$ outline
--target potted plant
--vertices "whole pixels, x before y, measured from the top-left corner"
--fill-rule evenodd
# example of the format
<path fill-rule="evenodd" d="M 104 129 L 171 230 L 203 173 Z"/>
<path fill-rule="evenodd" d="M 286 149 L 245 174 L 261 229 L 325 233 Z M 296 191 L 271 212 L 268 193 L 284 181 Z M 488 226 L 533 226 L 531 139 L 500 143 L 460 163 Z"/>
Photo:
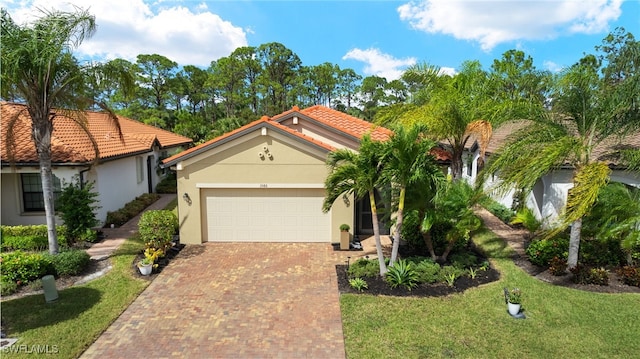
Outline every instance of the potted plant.
<path fill-rule="evenodd" d="M 141 274 L 147 276 L 151 274 L 153 267 L 153 260 L 150 258 L 145 256 L 145 258 L 144 258 L 138 262 L 138 268 Z"/>
<path fill-rule="evenodd" d="M 343 250 L 349 250 L 350 248 L 350 232 L 349 234 L 350 226 L 347 224 L 341 224 L 339 228 L 340 228 L 341 233 L 340 240 L 340 249 Z"/>
<path fill-rule="evenodd" d="M 521 309 L 522 298 L 522 294 L 521 290 L 517 288 L 512 288 L 514 289 L 509 290 L 507 294 L 507 303 L 509 314 L 515 316 L 519 314 Z"/>

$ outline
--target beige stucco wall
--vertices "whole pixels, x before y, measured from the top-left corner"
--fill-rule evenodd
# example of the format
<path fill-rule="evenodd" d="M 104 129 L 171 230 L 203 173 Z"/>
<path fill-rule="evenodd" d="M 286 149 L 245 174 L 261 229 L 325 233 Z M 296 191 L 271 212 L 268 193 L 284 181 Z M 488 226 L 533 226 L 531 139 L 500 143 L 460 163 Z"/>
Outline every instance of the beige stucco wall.
<path fill-rule="evenodd" d="M 206 213 L 204 193 L 207 188 L 270 188 L 274 187 L 285 188 L 322 188 L 328 171 L 325 161 L 327 151 L 319 149 L 270 129 L 264 136 L 259 128 L 255 131 L 177 164 L 180 232 L 181 243 L 194 244 L 205 242 L 206 236 L 203 226 L 203 217 Z M 331 210 L 331 242 L 339 242 L 339 224 L 348 223 L 353 227 L 353 207 L 347 207 L 340 198 Z M 190 197 L 191 203 L 183 199 L 185 192 Z M 265 157 L 260 157 L 261 152 Z"/>

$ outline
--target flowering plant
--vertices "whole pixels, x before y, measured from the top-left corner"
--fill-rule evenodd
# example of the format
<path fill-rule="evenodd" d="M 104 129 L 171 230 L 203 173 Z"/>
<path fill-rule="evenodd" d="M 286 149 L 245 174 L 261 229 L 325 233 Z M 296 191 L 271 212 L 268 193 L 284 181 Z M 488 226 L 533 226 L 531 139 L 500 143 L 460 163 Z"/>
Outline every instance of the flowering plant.
<path fill-rule="evenodd" d="M 521 304 L 522 298 L 522 293 L 520 289 L 516 288 L 512 289 L 508 292 L 508 302 L 514 304 Z"/>

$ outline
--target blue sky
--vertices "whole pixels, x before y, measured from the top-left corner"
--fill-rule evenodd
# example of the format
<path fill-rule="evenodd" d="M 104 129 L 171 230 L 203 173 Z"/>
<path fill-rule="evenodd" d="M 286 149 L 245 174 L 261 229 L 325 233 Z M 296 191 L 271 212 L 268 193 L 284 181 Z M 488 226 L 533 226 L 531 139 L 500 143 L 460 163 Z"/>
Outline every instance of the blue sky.
<path fill-rule="evenodd" d="M 607 34 L 618 26 L 623 26 L 637 38 L 640 34 L 640 1 L 604 0 L 539 0 L 535 1 L 505 0 L 488 1 L 484 0 L 322 1 L 243 1 L 115 0 L 105 1 L 83 0 L 4 0 L 3 5 L 17 22 L 22 23 L 33 18 L 37 8 L 66 10 L 72 4 L 89 9 L 96 17 L 99 32 L 75 51 L 78 57 L 98 60 L 124 58 L 134 62 L 137 54 L 161 54 L 183 65 L 189 64 L 206 67 L 211 61 L 230 54 L 237 47 L 258 45 L 269 42 L 280 42 L 299 56 L 304 65 L 315 65 L 325 62 L 337 64 L 342 68 L 351 68 L 363 76 L 378 75 L 390 80 L 398 77 L 407 66 L 417 63 L 430 63 L 452 73 L 465 60 L 479 60 L 486 69 L 508 49 L 519 49 L 532 56 L 536 67 L 556 71 L 575 62 L 586 53 L 591 53 Z"/>

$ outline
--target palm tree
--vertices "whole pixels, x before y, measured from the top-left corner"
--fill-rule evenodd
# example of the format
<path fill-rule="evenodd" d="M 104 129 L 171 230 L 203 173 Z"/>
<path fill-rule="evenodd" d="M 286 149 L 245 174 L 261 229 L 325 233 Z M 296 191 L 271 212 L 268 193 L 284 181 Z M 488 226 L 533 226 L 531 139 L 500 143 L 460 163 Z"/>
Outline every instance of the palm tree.
<path fill-rule="evenodd" d="M 78 126 L 88 133 L 86 121 L 81 110 L 93 104 L 93 100 L 85 94 L 86 75 L 90 72 L 95 75 L 91 66 L 81 66 L 70 52 L 95 32 L 95 17 L 89 14 L 87 10 L 78 9 L 75 13 L 55 11 L 48 12 L 43 10 L 43 16 L 30 25 L 16 25 L 7 12 L 2 8 L 1 13 L 2 47 L 1 61 L 2 97 L 23 101 L 26 105 L 26 109 L 32 121 L 32 136 L 38 153 L 48 233 L 49 252 L 55 255 L 58 251 L 53 194 L 51 158 L 51 140 L 54 117 L 63 115 L 75 120 Z M 15 142 L 11 129 L 17 120 L 24 113 L 18 112 L 8 122 L 8 138 L 3 139 L 11 161 Z M 113 113 L 109 112 L 118 129 L 117 118 Z M 54 107 L 65 109 L 54 112 Z"/>
<path fill-rule="evenodd" d="M 638 128 L 640 118 L 638 108 L 639 104 L 640 82 L 636 71 L 629 72 L 626 76 L 612 81 L 607 76 L 599 77 L 598 71 L 602 62 L 592 55 L 588 55 L 559 76 L 552 98 L 552 111 L 531 121 L 513 135 L 491 161 L 491 165 L 485 170 L 485 176 L 498 172 L 502 183 L 500 187 L 504 189 L 512 186 L 530 191 L 538 179 L 558 168 L 573 168 L 573 187 L 569 190 L 566 208 L 557 227 L 548 233 L 549 237 L 571 225 L 568 268 L 577 266 L 583 215 L 588 213 L 597 198 L 599 191 L 608 183 L 610 172 L 607 157 L 619 153 L 612 144 L 618 143 L 621 137 Z M 640 51 L 635 51 L 636 57 L 635 63 L 640 64 Z M 638 49 L 639 43 L 632 40 L 630 45 Z M 606 68 L 601 72 L 606 74 Z M 629 84 L 635 84 L 633 89 Z"/>
<path fill-rule="evenodd" d="M 396 126 L 394 132 L 389 141 L 385 142 L 385 147 L 382 159 L 383 167 L 382 173 L 384 181 L 389 184 L 396 194 L 393 198 L 396 208 L 396 216 L 394 238 L 390 262 L 391 267 L 397 258 L 405 209 L 405 201 L 407 189 L 416 186 L 427 188 L 435 188 L 444 181 L 444 176 L 430 151 L 437 144 L 426 137 L 427 129 L 422 125 L 413 125 L 406 130 L 401 126 Z M 429 200 L 425 197 L 424 201 Z"/>
<path fill-rule="evenodd" d="M 366 135 L 362 139 L 358 153 L 347 149 L 339 149 L 329 153 L 327 163 L 330 168 L 330 172 L 325 181 L 326 195 L 323 204 L 323 211 L 328 212 L 337 198 L 343 196 L 354 195 L 355 199 L 369 197 L 375 242 L 380 269 L 380 275 L 384 276 L 387 271 L 381 244 L 375 193 L 381 170 L 380 158 L 382 151 L 382 143 L 371 140 L 370 136 Z"/>
<path fill-rule="evenodd" d="M 426 104 L 407 111 L 400 121 L 404 124 L 421 123 L 427 126 L 433 139 L 445 142 L 445 146 L 452 156 L 452 175 L 455 180 L 462 178 L 463 164 L 462 157 L 465 147 L 471 144 L 474 139 L 478 141 L 481 161 L 483 160 L 485 151 L 492 134 L 492 125 L 486 118 L 493 116 L 491 112 L 495 107 L 490 96 L 488 96 L 489 86 L 487 74 L 482 70 L 479 62 L 465 62 L 460 73 L 449 79 L 445 77 L 440 79 L 434 86 L 429 88 L 431 92 L 430 97 Z"/>

